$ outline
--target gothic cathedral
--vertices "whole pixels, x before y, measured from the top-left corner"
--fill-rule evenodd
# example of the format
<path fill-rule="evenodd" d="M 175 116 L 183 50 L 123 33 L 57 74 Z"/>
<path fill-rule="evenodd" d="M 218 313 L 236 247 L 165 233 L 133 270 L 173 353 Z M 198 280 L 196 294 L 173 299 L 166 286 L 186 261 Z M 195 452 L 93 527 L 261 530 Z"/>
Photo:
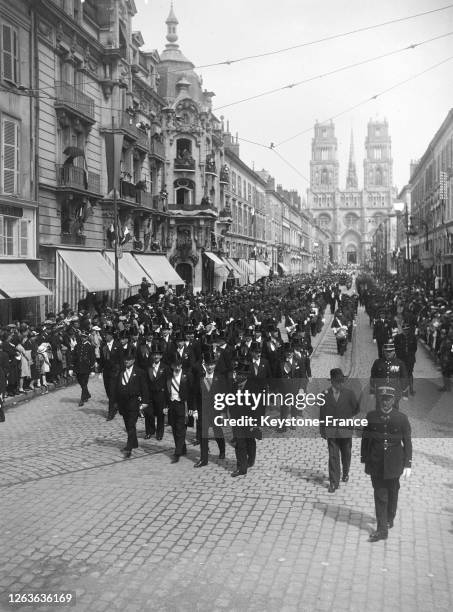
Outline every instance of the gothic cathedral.
<path fill-rule="evenodd" d="M 367 127 L 367 136 L 365 141 L 364 178 L 364 189 L 359 189 L 354 155 L 353 138 L 351 133 L 349 161 L 345 190 L 339 190 L 339 163 L 337 159 L 337 140 L 333 122 L 323 124 L 315 123 L 315 134 L 312 140 L 312 156 L 310 164 L 310 187 L 308 191 L 308 206 L 319 226 L 328 231 L 331 237 L 329 248 L 330 261 L 335 265 L 358 264 L 362 265 L 371 261 L 371 251 L 372 237 L 379 225 L 392 210 L 392 204 L 396 194 L 392 182 L 391 138 L 389 134 L 387 121 L 370 120 Z"/>

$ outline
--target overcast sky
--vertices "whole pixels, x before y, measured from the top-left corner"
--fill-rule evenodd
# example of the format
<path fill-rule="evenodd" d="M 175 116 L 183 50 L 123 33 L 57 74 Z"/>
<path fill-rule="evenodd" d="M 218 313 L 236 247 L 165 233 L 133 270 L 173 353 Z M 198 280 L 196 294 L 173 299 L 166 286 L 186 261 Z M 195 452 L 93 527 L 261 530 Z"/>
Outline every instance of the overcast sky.
<path fill-rule="evenodd" d="M 230 121 L 230 130 L 243 138 L 264 144 L 277 143 L 305 130 L 304 134 L 279 147 L 277 151 L 298 170 L 299 174 L 270 150 L 241 142 L 240 157 L 257 170 L 265 168 L 286 188 L 295 188 L 305 195 L 308 184 L 300 174 L 308 178 L 314 122 L 325 121 L 453 55 L 453 35 L 413 49 L 258 99 L 215 111 Z M 196 66 L 271 51 L 447 6 L 448 0 L 251 0 L 174 0 L 174 10 L 179 21 L 178 32 L 181 50 Z M 214 108 L 269 90 L 325 73 L 334 69 L 397 50 L 453 31 L 453 7 L 446 10 L 272 56 L 225 66 L 199 69 L 205 87 L 216 94 Z M 364 142 L 369 118 L 388 118 L 394 163 L 394 183 L 399 189 L 409 181 L 409 161 L 421 156 L 453 104 L 452 87 L 453 59 L 448 62 L 335 119 L 340 167 L 340 189 L 345 186 L 351 127 L 354 134 L 355 154 L 360 187 L 363 183 Z M 132 27 L 141 31 L 145 41 L 144 50 L 156 49 L 161 53 L 166 43 L 166 21 L 170 6 L 170 0 L 135 0 L 138 11 Z"/>

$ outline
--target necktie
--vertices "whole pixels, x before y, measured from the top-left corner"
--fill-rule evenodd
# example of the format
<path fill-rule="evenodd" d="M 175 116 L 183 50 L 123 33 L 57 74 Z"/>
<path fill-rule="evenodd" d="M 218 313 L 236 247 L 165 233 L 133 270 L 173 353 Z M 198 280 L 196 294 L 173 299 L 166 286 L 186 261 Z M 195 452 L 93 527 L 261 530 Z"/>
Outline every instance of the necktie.
<path fill-rule="evenodd" d="M 213 381 L 212 377 L 206 377 L 206 382 L 207 390 L 210 391 L 212 385 L 212 381 Z"/>
<path fill-rule="evenodd" d="M 254 363 L 255 375 L 257 375 L 258 374 L 259 362 L 255 361 Z"/>
<path fill-rule="evenodd" d="M 178 382 L 174 376 L 172 379 L 172 381 L 171 386 L 174 392 L 174 393 L 179 395 L 179 386 L 180 386 Z"/>
<path fill-rule="evenodd" d="M 125 370 L 123 374 L 122 381 L 123 385 L 125 386 L 128 384 L 130 377 L 131 372 L 127 370 Z"/>

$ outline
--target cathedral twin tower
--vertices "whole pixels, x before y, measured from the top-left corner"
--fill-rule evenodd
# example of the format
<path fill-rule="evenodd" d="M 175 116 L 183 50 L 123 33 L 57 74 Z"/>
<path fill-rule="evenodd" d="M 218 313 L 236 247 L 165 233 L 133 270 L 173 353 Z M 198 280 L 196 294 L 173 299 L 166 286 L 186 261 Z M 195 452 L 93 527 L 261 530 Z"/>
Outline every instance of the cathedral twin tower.
<path fill-rule="evenodd" d="M 365 144 L 366 156 L 364 160 L 364 188 L 359 190 L 354 155 L 352 132 L 346 187 L 343 191 L 339 187 L 339 163 L 337 159 L 337 141 L 333 122 L 323 124 L 315 123 L 315 133 L 312 143 L 312 158 L 310 164 L 310 187 L 308 191 L 308 205 L 318 225 L 330 234 L 330 258 L 332 263 L 342 265 L 349 263 L 363 264 L 371 259 L 370 251 L 373 235 L 381 222 L 391 211 L 395 193 L 392 181 L 391 139 L 389 135 L 387 121 L 375 121 L 369 120 Z"/>

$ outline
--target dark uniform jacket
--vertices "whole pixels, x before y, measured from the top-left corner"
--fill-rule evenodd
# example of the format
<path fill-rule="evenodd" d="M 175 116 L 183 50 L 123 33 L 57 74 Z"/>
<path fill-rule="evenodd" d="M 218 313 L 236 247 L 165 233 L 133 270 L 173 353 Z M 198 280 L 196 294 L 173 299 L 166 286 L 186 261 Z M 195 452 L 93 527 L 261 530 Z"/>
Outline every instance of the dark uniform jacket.
<path fill-rule="evenodd" d="M 402 396 L 407 397 L 408 387 L 408 375 L 406 365 L 399 358 L 395 357 L 391 359 L 382 358 L 375 360 L 372 366 L 370 381 L 370 393 L 375 394 L 376 388 L 380 386 L 390 386 L 395 388 L 397 399 L 401 399 Z"/>
<path fill-rule="evenodd" d="M 361 449 L 361 462 L 365 464 L 365 470 L 367 474 L 384 479 L 398 478 L 406 467 L 411 468 L 412 453 L 411 430 L 409 420 L 405 414 L 393 409 L 389 416 L 385 416 L 381 411 L 377 410 L 372 411 L 367 414 L 368 425 L 363 429 Z"/>
<path fill-rule="evenodd" d="M 93 371 L 95 363 L 95 354 L 93 346 L 88 338 L 81 338 L 77 343 L 73 355 L 73 369 L 78 374 L 87 374 Z"/>
<path fill-rule="evenodd" d="M 359 403 L 353 390 L 343 387 L 340 392 L 337 402 L 335 399 L 333 389 L 330 388 L 324 392 L 325 405 L 320 406 L 320 432 L 323 437 L 338 438 L 345 438 L 352 437 L 354 428 L 341 426 L 338 423 L 334 425 L 332 424 L 326 425 L 326 417 L 329 416 L 335 419 L 350 419 L 359 413 Z"/>
<path fill-rule="evenodd" d="M 386 319 L 382 320 L 383 319 L 379 319 L 374 323 L 373 332 L 373 339 L 380 343 L 384 343 L 388 341 L 392 336 L 392 332 L 391 325 Z"/>

